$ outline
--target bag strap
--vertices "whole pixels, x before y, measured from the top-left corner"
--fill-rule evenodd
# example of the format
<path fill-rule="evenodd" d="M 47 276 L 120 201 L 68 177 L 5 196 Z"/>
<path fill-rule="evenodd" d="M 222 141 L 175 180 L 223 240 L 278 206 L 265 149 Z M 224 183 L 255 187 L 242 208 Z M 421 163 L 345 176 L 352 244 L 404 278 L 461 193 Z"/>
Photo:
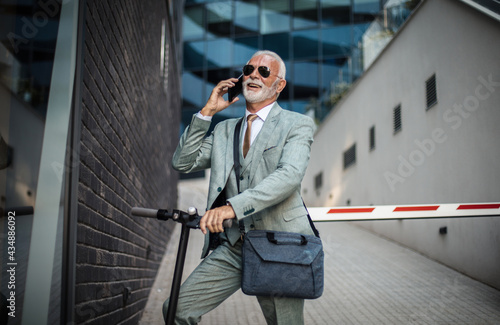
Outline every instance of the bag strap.
<path fill-rule="evenodd" d="M 233 160 L 237 186 L 238 193 L 241 193 L 240 188 L 240 170 L 241 166 L 240 164 L 239 143 L 241 126 L 244 118 L 241 118 L 237 123 L 235 127 L 233 142 Z M 311 227 L 316 237 L 320 237 L 319 233 L 314 224 L 310 216 L 306 206 L 302 198 L 303 204 L 307 212 L 307 216 Z M 245 232 L 244 221 L 240 219 L 239 224 L 240 233 L 244 236 Z"/>
<path fill-rule="evenodd" d="M 310 224 L 311 229 L 312 229 L 315 236 L 319 238 L 320 237 L 319 232 L 315 226 L 313 222 L 307 209 L 307 207 L 302 199 L 303 204 L 307 212 L 307 216 Z"/>
<path fill-rule="evenodd" d="M 244 118 L 241 118 L 237 123 L 235 128 L 233 142 L 233 160 L 236 179 L 237 185 L 238 194 L 241 193 L 240 188 L 240 169 L 241 167 L 240 162 L 239 143 L 241 126 Z M 244 221 L 240 219 L 239 223 L 239 227 L 242 239 L 245 233 Z"/>

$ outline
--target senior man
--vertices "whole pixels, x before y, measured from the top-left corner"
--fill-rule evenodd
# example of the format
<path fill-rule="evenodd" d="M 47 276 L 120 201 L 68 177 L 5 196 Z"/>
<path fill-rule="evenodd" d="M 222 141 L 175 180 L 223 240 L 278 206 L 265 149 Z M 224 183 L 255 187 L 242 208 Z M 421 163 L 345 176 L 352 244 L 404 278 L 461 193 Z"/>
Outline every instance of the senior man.
<path fill-rule="evenodd" d="M 246 110 L 240 136 L 240 156 L 241 168 L 239 193 L 233 165 L 233 136 L 238 119 L 228 119 L 217 124 L 210 136 L 206 137 L 213 116 L 240 99 L 236 98 L 229 102 L 222 97 L 238 80 L 234 78 L 221 81 L 213 90 L 205 106 L 196 114 L 182 136 L 172 160 L 173 166 L 178 171 L 187 173 L 212 168 L 209 186 L 207 210 L 200 222 L 201 231 L 205 234 L 205 243 L 202 255 L 204 259 L 181 286 L 176 316 L 176 324 L 197 324 L 202 316 L 216 307 L 241 287 L 242 241 L 239 224 L 244 225 L 245 232 L 256 229 L 295 232 L 309 235 L 313 234 L 300 193 L 300 186 L 308 163 L 315 125 L 312 119 L 304 115 L 282 109 L 276 100 L 286 85 L 286 70 L 284 62 L 276 53 L 269 51 L 257 51 L 243 68 L 243 95 L 246 101 Z M 257 297 L 267 324 L 303 324 L 304 299 L 273 297 Z M 220 244 L 209 254 L 214 233 L 218 235 Z M 231 228 L 224 229 L 223 220 L 236 219 Z M 214 203 L 219 201 L 222 193 L 226 204 L 216 207 Z M 163 308 L 165 317 L 168 306 L 168 299 Z"/>

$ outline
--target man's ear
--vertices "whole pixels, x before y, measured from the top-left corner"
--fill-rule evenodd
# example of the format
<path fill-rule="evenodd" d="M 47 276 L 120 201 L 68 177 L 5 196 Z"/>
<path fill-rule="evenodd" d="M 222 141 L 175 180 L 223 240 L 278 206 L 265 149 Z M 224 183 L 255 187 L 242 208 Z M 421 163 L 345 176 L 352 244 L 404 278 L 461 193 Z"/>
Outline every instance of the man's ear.
<path fill-rule="evenodd" d="M 285 87 L 287 82 L 286 81 L 285 79 L 280 79 L 279 84 L 278 82 L 277 92 L 278 94 L 282 92 Z"/>

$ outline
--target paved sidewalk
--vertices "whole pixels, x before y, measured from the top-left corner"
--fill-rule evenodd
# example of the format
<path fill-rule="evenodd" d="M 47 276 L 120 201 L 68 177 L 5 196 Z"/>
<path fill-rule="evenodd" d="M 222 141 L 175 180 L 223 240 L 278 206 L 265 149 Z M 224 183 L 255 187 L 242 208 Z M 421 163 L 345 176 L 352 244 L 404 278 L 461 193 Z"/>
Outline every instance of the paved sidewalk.
<path fill-rule="evenodd" d="M 319 299 L 306 301 L 305 310 L 305 324 L 483 324 L 500 324 L 500 291 L 465 276 L 406 248 L 347 223 L 316 223 L 322 237 L 325 253 L 325 288 L 323 296 Z M 266 324 L 255 297 L 246 296 L 239 291 L 217 308 L 203 317 L 201 324 L 207 325 L 236 324 Z M 140 324 L 162 324 L 161 305 L 169 295 L 172 275 L 176 256 L 180 229 L 180 224 L 176 228 L 169 245 Z M 200 231 L 191 231 L 184 275 L 185 279 L 199 262 L 203 238 Z M 195 201 L 195 197 L 203 195 L 203 186 L 199 187 L 196 183 L 182 183 L 180 187 L 180 205 L 183 194 Z"/>

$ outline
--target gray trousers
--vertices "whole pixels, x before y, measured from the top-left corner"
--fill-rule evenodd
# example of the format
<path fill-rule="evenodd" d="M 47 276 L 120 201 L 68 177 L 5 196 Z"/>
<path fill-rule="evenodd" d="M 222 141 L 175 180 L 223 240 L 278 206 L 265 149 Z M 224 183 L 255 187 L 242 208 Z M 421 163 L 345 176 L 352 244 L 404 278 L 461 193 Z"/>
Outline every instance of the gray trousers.
<path fill-rule="evenodd" d="M 241 287 L 241 274 L 242 262 L 241 251 L 242 245 L 241 240 L 233 247 L 225 240 L 221 245 L 202 261 L 181 286 L 175 320 L 175 324 L 196 324 L 201 321 L 201 316 L 214 309 Z M 287 325 L 304 324 L 303 310 L 305 300 L 293 298 L 261 297 L 257 297 L 259 303 L 265 318 L 268 324 Z M 163 304 L 163 315 L 166 319 L 169 300 Z M 241 315 L 242 319 L 248 315 Z"/>

